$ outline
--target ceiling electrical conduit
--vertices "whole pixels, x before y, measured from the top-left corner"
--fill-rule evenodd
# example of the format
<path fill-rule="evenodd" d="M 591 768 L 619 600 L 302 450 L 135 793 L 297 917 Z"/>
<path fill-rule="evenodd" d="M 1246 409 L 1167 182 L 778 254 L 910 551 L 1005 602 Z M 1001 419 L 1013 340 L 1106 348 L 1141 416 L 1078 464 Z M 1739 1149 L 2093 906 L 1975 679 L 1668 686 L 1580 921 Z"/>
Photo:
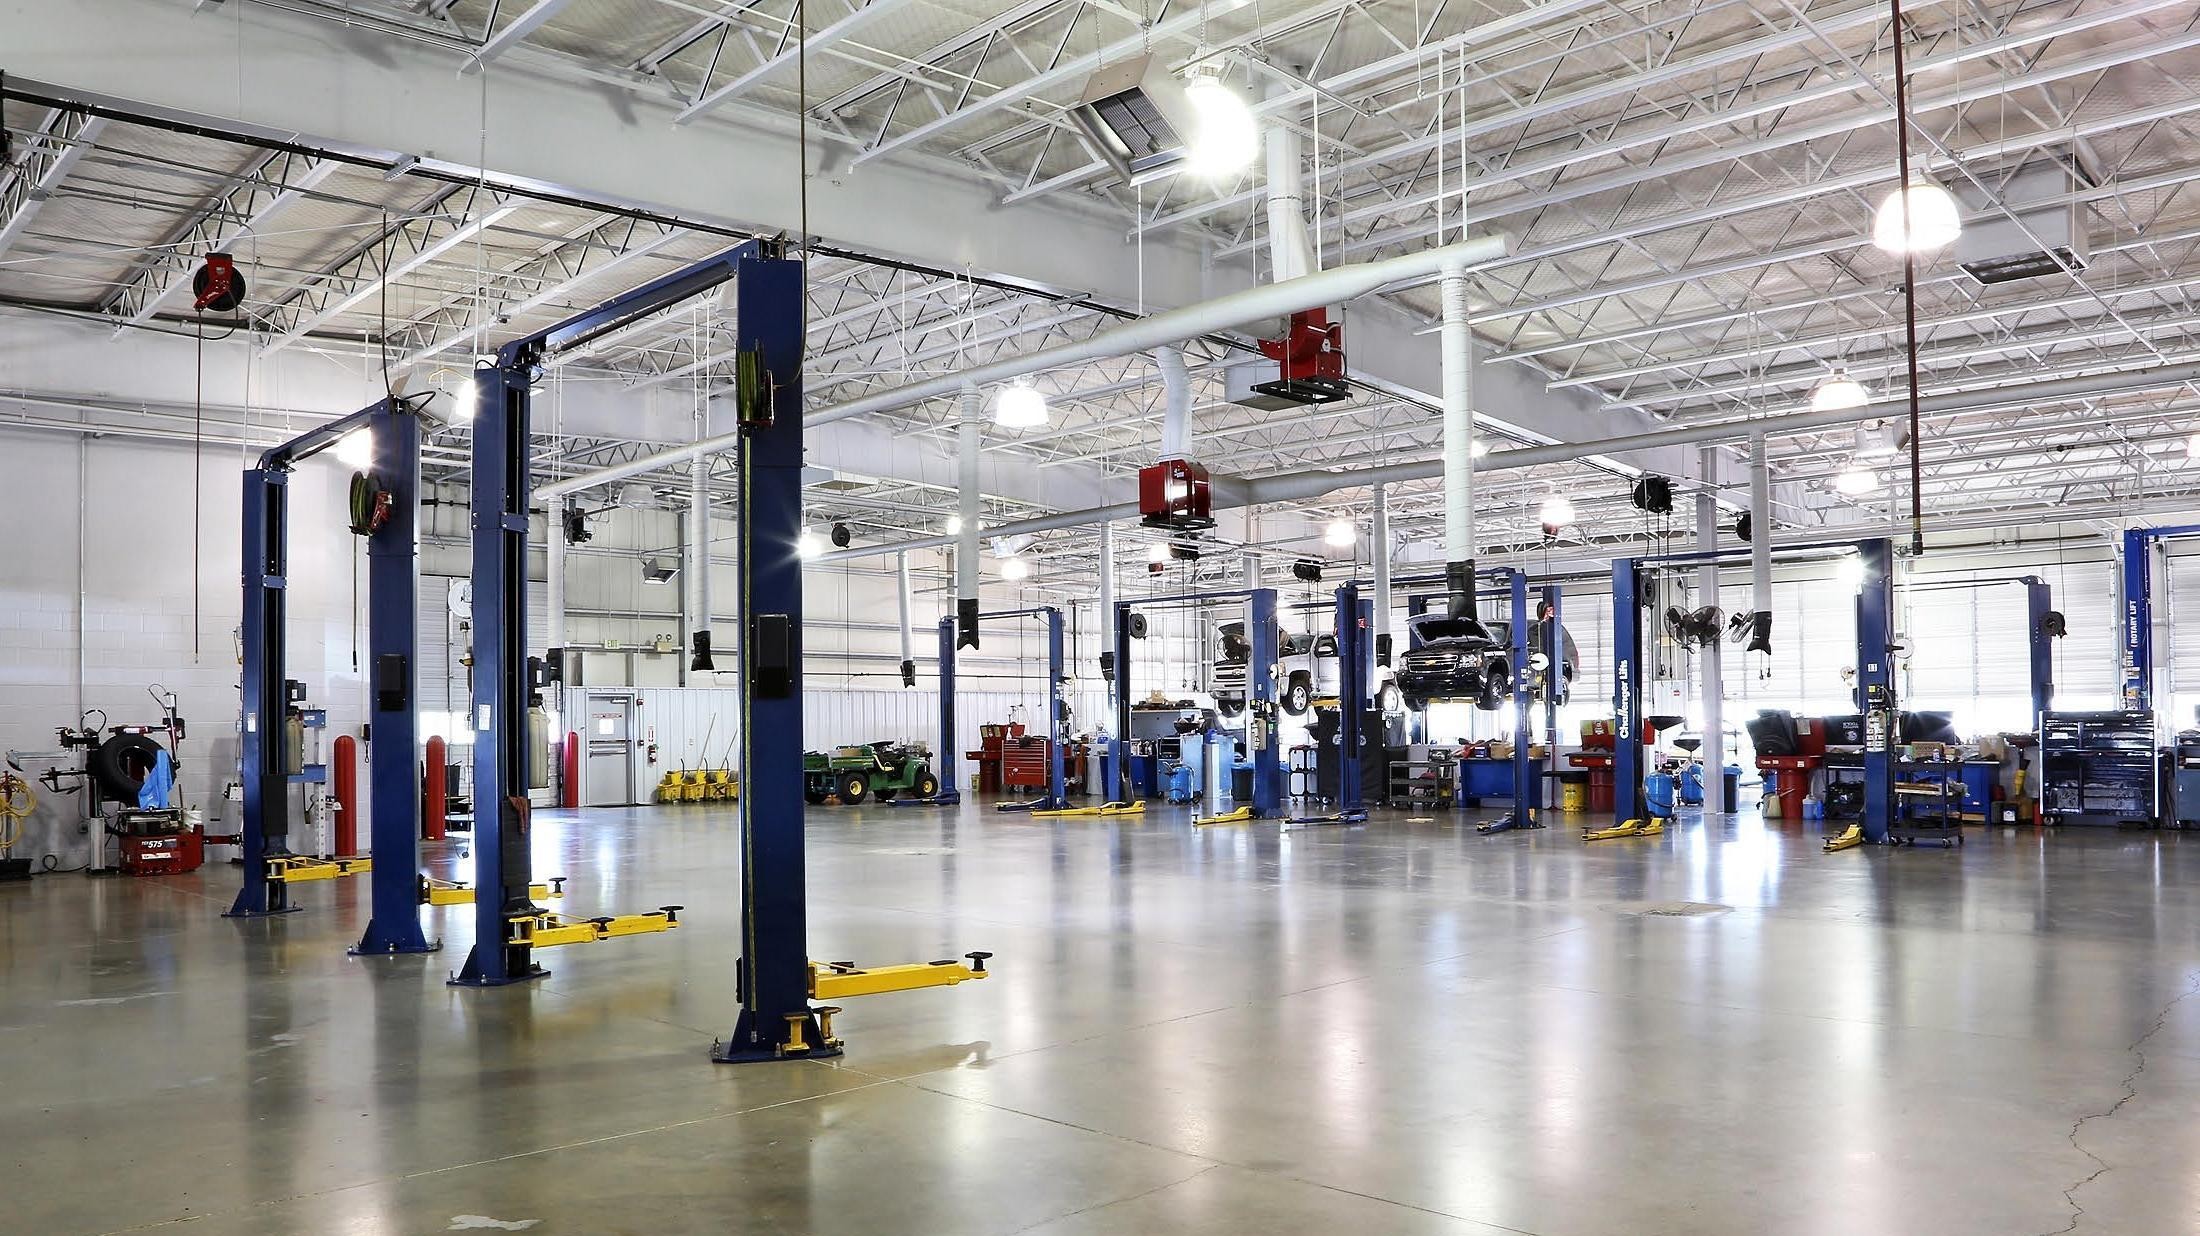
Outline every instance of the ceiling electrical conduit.
<path fill-rule="evenodd" d="M 1907 409 L 1907 399 L 1883 399 L 1852 408 L 1802 411 L 1689 425 L 1608 439 L 1538 445 L 1493 452 L 1475 463 L 1477 472 L 1519 469 L 1600 456 L 1702 443 L 1747 439 L 1750 434 L 1786 435 L 1897 415 Z M 2009 385 L 1928 397 L 1919 401 L 1922 414 L 1941 414 L 2079 398 L 2200 381 L 2200 360 L 2139 370 Z M 1215 485 L 1216 508 L 1304 501 L 1339 491 L 1438 478 L 1444 474 L 1442 458 L 1345 471 L 1312 470 Z M 991 531 L 1006 535 L 1074 528 L 1138 514 L 1137 502 L 1127 502 L 1010 522 Z M 949 538 L 936 536 L 874 546 L 856 547 L 820 555 L 822 563 L 948 544 Z"/>
<path fill-rule="evenodd" d="M 896 387 L 809 413 L 803 423 L 812 428 L 954 394 L 966 386 L 994 383 L 1056 367 L 1147 351 L 1210 333 L 1229 330 L 1322 306 L 1334 305 L 1395 286 L 1433 279 L 1446 264 L 1475 268 L 1505 259 L 1511 251 L 1507 237 L 1495 234 L 1372 262 L 1349 264 L 1280 283 L 1260 285 L 1200 303 L 1131 320 L 1089 338 Z M 536 489 L 539 498 L 550 499 L 684 462 L 694 456 L 732 449 L 742 436 L 737 431 L 670 448 Z"/>

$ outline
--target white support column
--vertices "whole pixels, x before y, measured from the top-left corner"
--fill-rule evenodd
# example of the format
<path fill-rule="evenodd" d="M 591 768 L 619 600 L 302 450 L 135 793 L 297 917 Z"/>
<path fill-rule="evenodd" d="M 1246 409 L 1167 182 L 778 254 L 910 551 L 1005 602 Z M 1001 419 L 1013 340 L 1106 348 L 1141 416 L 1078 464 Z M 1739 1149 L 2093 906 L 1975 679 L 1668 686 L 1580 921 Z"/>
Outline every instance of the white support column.
<path fill-rule="evenodd" d="M 1107 658 L 1114 650 L 1115 626 L 1115 577 L 1116 567 L 1113 522 L 1103 520 L 1098 527 L 1098 604 L 1097 637 L 1102 656 Z"/>
<path fill-rule="evenodd" d="M 1464 265 L 1446 262 L 1441 273 L 1442 320 L 1441 335 L 1443 435 L 1442 439 L 1446 573 L 1453 615 L 1474 614 L 1474 567 L 1477 540 L 1474 524 L 1473 408 L 1472 337 L 1469 321 L 1468 278 Z"/>
<path fill-rule="evenodd" d="M 961 531 L 955 554 L 958 647 L 978 647 L 976 614 L 979 610 L 979 553 L 981 502 L 979 461 L 982 442 L 982 398 L 977 386 L 965 382 L 961 390 L 958 432 L 959 515 Z"/>
<path fill-rule="evenodd" d="M 1704 811 L 1707 816 L 1733 811 L 1733 805 L 1725 801 L 1723 771 L 1726 761 L 1723 743 L 1723 637 L 1697 650 L 1703 742 L 1700 752 L 1704 776 Z M 1718 471 L 1718 447 L 1701 447 L 1699 475 L 1703 484 L 1696 497 L 1697 549 L 1708 552 L 1718 550 L 1719 510 L 1713 488 Z M 1719 573 L 1716 565 L 1708 561 L 1698 569 L 1698 606 L 1719 605 Z"/>
<path fill-rule="evenodd" d="M 1388 486 L 1378 483 L 1373 488 L 1373 503 L 1371 523 L 1371 554 L 1373 566 L 1373 636 L 1376 648 L 1381 651 L 1391 634 L 1391 562 L 1392 550 L 1389 527 Z"/>
<path fill-rule="evenodd" d="M 900 669 L 905 687 L 914 687 L 913 635 L 912 630 L 912 585 L 911 570 L 907 551 L 896 554 L 900 654 L 901 660 Z"/>

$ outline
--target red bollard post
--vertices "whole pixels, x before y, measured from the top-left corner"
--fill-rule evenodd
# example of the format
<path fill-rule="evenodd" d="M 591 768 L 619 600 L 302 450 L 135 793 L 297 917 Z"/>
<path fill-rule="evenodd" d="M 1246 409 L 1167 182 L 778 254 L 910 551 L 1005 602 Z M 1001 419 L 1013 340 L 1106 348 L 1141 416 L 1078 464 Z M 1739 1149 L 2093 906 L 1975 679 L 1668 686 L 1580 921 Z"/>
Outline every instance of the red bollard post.
<path fill-rule="evenodd" d="M 444 840 L 446 835 L 446 742 L 441 736 L 430 736 L 425 745 L 424 790 L 422 812 L 422 837 L 426 840 Z"/>
<path fill-rule="evenodd" d="M 357 835 L 358 808 L 356 770 L 357 742 L 351 735 L 340 735 L 333 743 L 332 766 L 330 772 L 335 809 L 333 832 L 334 854 L 341 857 L 358 854 Z"/>
<path fill-rule="evenodd" d="M 568 731 L 563 756 L 563 767 L 561 793 L 562 805 L 571 810 L 579 806 L 580 789 L 579 780 L 581 752 L 581 739 L 578 733 Z"/>

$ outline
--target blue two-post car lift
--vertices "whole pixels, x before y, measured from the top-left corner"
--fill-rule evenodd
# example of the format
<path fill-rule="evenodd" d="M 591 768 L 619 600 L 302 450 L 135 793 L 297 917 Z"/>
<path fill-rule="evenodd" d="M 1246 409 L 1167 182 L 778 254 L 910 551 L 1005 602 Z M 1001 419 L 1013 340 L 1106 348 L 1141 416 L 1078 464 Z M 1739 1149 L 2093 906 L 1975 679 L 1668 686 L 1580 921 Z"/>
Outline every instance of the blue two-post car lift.
<path fill-rule="evenodd" d="M 1542 827 L 1537 815 L 1539 785 L 1530 751 L 1532 700 L 1535 670 L 1530 662 L 1529 632 L 1529 576 L 1511 566 L 1479 569 L 1476 576 L 1496 582 L 1495 589 L 1476 589 L 1476 601 L 1495 599 L 1506 602 L 1509 626 L 1508 668 L 1512 678 L 1510 695 L 1515 721 L 1515 738 L 1511 760 L 1513 807 L 1510 815 L 1477 826 L 1477 831 L 1487 834 Z M 1546 644 L 1555 643 L 1556 652 L 1544 648 L 1552 675 L 1561 674 L 1563 643 L 1558 631 L 1557 585 L 1547 583 L 1543 590 L 1552 607 Z M 1448 593 L 1418 593 L 1407 596 L 1409 617 L 1426 613 L 1431 604 L 1445 600 Z M 1447 583 L 1443 575 L 1393 580 L 1393 588 Z M 1555 692 L 1547 690 L 1547 724 L 1555 735 Z M 1409 648 L 1418 647 L 1418 637 L 1409 629 Z"/>
<path fill-rule="evenodd" d="M 2200 535 L 2200 524 L 2128 529 L 2122 534 L 2120 569 L 2122 597 L 2120 691 L 2122 706 L 2128 711 L 2155 712 L 2155 673 L 2153 583 L 2153 549 L 2162 541 Z"/>
<path fill-rule="evenodd" d="M 1854 695 L 1865 724 L 1863 760 L 1864 808 L 1860 823 L 1824 844 L 1829 852 L 1867 843 L 1882 844 L 1889 842 L 1895 802 L 1895 746 L 1899 739 L 1893 652 L 1893 542 L 1886 537 L 1782 547 L 1791 550 L 1853 550 L 1861 561 L 1862 577 L 1855 600 L 1857 659 Z M 1641 725 L 1643 605 L 1645 575 L 1656 566 L 1715 564 L 1727 560 L 1746 560 L 1747 550 L 1712 550 L 1616 559 L 1613 564 L 1614 729 L 1614 826 L 1584 833 L 1589 840 L 1653 834 L 1663 831 L 1664 821 L 1649 813 Z"/>
<path fill-rule="evenodd" d="M 1057 812 L 1067 809 L 1064 748 L 1067 716 L 1064 622 L 1062 612 L 1053 606 L 978 613 L 980 621 L 1030 616 L 1040 619 L 1046 628 L 1047 649 L 1046 688 L 1049 750 L 1049 787 L 1044 798 L 996 805 L 999 811 Z M 940 789 L 933 798 L 909 800 L 907 806 L 959 804 L 955 707 L 957 650 L 955 644 L 957 618 L 951 614 L 939 623 L 939 678 L 940 744 L 938 759 Z M 892 805 L 904 805 L 898 798 Z"/>
<path fill-rule="evenodd" d="M 1247 608 L 1248 644 L 1246 729 L 1253 762 L 1253 802 L 1202 823 L 1226 823 L 1279 817 L 1285 797 L 1285 776 L 1281 759 L 1276 686 L 1273 672 L 1257 672 L 1278 662 L 1277 632 L 1278 594 L 1273 587 L 1188 593 L 1117 601 L 1113 617 L 1114 649 L 1111 700 L 1116 714 L 1115 733 L 1110 737 L 1108 762 L 1111 797 L 1127 797 L 1113 792 L 1126 775 L 1131 707 L 1130 683 L 1134 649 L 1133 616 L 1139 609 L 1196 607 L 1216 603 L 1243 602 Z"/>
<path fill-rule="evenodd" d="M 388 398 L 268 449 L 243 478 L 243 611 L 240 676 L 244 708 L 241 754 L 243 883 L 228 915 L 254 917 L 293 912 L 290 885 L 365 873 L 371 876 L 372 917 L 354 952 L 372 954 L 426 952 L 438 947 L 424 936 L 419 921 L 416 672 L 416 529 L 419 495 L 420 400 Z M 288 776 L 282 759 L 287 640 L 289 483 L 294 466 L 363 428 L 374 442 L 374 515 L 368 520 L 371 855 L 322 859 L 293 853 L 289 843 Z"/>

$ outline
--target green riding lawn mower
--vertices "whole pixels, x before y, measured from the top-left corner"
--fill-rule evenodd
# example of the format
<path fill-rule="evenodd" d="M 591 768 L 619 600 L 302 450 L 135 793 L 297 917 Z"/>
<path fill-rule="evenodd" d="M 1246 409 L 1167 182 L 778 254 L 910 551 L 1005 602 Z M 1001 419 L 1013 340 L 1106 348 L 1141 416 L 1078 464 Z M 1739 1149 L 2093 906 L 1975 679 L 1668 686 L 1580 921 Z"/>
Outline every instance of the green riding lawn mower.
<path fill-rule="evenodd" d="M 929 751 L 920 745 L 878 742 L 866 745 L 836 747 L 831 753 L 809 752 L 804 754 L 804 801 L 815 806 L 834 798 L 842 805 L 856 806 L 873 797 L 887 802 L 904 793 L 928 800 L 939 792 L 939 783 L 929 766 Z"/>

